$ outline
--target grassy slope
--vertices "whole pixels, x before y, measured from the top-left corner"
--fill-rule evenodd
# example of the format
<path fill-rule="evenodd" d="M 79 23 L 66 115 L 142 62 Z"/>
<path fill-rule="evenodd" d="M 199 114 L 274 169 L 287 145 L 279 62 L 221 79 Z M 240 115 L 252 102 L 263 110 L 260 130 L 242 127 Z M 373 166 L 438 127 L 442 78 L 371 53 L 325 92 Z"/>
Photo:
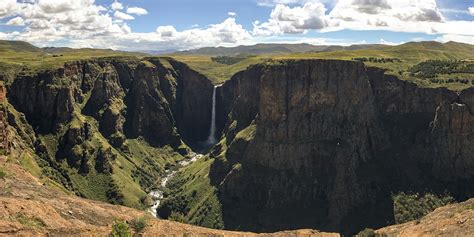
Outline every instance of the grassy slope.
<path fill-rule="evenodd" d="M 54 53 L 49 53 L 42 49 L 25 42 L 17 41 L 0 41 L 0 76 L 3 74 L 7 76 L 11 76 L 20 71 L 26 73 L 62 67 L 64 63 L 73 61 L 104 57 L 141 57 L 146 56 L 146 54 L 140 53 L 116 51 L 100 49 L 80 49 L 58 48 L 54 50 L 49 49 L 49 52 L 54 51 Z"/>
<path fill-rule="evenodd" d="M 211 56 L 203 55 L 170 55 L 178 60 L 186 63 L 196 70 L 209 77 L 215 84 L 219 84 L 231 78 L 237 72 L 245 69 L 250 65 L 263 62 L 270 60 L 287 59 L 336 59 L 349 60 L 360 57 L 393 58 L 400 58 L 403 62 L 389 63 L 366 63 L 367 65 L 380 67 L 388 69 L 391 73 L 407 80 L 412 80 L 423 86 L 432 87 L 436 87 L 445 86 L 454 89 L 460 89 L 466 87 L 466 85 L 457 83 L 441 84 L 435 84 L 410 77 L 406 71 L 415 64 L 431 59 L 447 60 L 454 59 L 474 59 L 474 46 L 465 44 L 455 43 L 449 43 L 443 44 L 436 42 L 422 42 L 420 43 L 409 43 L 397 46 L 386 46 L 378 49 L 368 50 L 341 51 L 329 52 L 299 53 L 279 55 L 261 55 L 249 58 L 233 65 L 220 64 L 212 61 Z M 399 74 L 402 70 L 403 74 Z"/>

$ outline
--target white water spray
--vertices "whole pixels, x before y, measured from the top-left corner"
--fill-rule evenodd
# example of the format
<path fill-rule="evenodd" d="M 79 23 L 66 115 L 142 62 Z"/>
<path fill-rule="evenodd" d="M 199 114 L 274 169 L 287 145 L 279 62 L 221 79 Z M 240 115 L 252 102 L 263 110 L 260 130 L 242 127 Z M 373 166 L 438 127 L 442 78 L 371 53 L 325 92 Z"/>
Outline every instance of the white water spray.
<path fill-rule="evenodd" d="M 211 144 L 215 144 L 216 142 L 216 102 L 216 90 L 218 86 L 214 86 L 213 90 L 212 99 L 212 109 L 211 124 L 209 136 L 206 142 L 206 143 Z"/>

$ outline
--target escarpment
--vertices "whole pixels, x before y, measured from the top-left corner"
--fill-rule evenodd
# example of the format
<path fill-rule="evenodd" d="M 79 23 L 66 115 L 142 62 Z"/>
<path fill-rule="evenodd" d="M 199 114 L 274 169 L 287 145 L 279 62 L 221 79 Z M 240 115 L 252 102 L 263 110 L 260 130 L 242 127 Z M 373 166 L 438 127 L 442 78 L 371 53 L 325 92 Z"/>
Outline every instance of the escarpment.
<path fill-rule="evenodd" d="M 213 85 L 207 78 L 183 64 L 168 58 L 129 59 L 113 58 L 103 58 L 94 60 L 72 62 L 59 69 L 40 72 L 32 75 L 20 75 L 8 85 L 8 92 L 9 101 L 16 110 L 24 115 L 26 121 L 34 130 L 32 148 L 36 149 L 44 174 L 80 196 L 137 207 L 141 207 L 146 204 L 146 191 L 155 185 L 166 164 L 175 162 L 191 150 L 185 144 L 192 145 L 207 138 L 211 117 Z"/>
<path fill-rule="evenodd" d="M 459 199 L 465 199 L 473 193 L 468 187 L 473 185 L 472 163 L 472 120 L 470 91 L 464 91 L 459 94 L 443 88 L 421 88 L 413 83 L 401 80 L 376 68 L 367 68 L 360 62 L 328 60 L 300 60 L 296 61 L 278 61 L 252 67 L 236 75 L 220 88 L 217 102 L 224 144 L 215 147 L 213 154 L 217 156 L 210 170 L 211 182 L 218 187 L 226 228 L 265 231 L 299 228 L 312 228 L 349 233 L 354 233 L 366 227 L 374 228 L 394 223 L 394 207 L 391 193 L 418 191 L 449 192 Z"/>

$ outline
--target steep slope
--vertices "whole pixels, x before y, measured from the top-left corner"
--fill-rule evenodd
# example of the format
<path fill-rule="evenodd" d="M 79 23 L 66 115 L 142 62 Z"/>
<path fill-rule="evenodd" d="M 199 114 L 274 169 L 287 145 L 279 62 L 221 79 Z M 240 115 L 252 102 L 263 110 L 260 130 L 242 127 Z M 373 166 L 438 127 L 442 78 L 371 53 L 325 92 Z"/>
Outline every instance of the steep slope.
<path fill-rule="evenodd" d="M 125 221 L 129 223 L 138 218 L 146 217 L 145 228 L 140 232 L 140 236 L 174 235 L 179 236 L 227 236 L 231 237 L 244 236 L 306 236 L 325 237 L 340 236 L 334 233 L 323 233 L 313 230 L 304 230 L 292 231 L 270 234 L 259 234 L 244 232 L 234 232 L 208 229 L 164 220 L 159 220 L 147 215 L 145 212 L 121 206 L 108 204 L 84 199 L 52 189 L 40 180 L 37 179 L 17 164 L 18 157 L 14 155 L 7 157 L 0 157 L 0 200 L 0 235 L 5 236 L 107 236 L 111 233 L 113 223 L 119 221 Z"/>
<path fill-rule="evenodd" d="M 107 204 L 76 197 L 51 188 L 48 184 L 36 178 L 23 168 L 18 165 L 19 160 L 16 155 L 19 150 L 14 150 L 13 156 L 5 157 L 0 157 L 0 203 L 0 235 L 14 236 L 105 236 L 111 233 L 113 223 L 117 221 L 126 221 L 130 223 L 135 219 L 146 216 L 145 212 L 121 206 Z M 411 222 L 401 225 L 390 226 L 374 231 L 381 236 L 469 236 L 473 234 L 474 199 L 465 202 L 440 208 L 418 221 Z M 289 236 L 336 237 L 340 234 L 319 232 L 315 230 L 301 230 L 287 231 L 270 234 L 258 234 L 246 232 L 235 232 L 209 229 L 148 217 L 145 228 L 139 233 L 143 236 L 171 235 L 182 236 L 227 236 L 231 237 L 238 236 Z"/>
<path fill-rule="evenodd" d="M 88 198 L 142 208 L 148 205 L 147 192 L 157 184 L 167 164 L 173 164 L 183 158 L 189 150 L 183 141 L 192 146 L 196 142 L 207 139 L 210 124 L 211 98 L 213 86 L 209 80 L 181 63 L 170 59 L 124 60 L 120 58 L 106 58 L 66 63 L 61 69 L 44 71 L 30 75 L 20 75 L 8 85 L 8 99 L 11 104 L 10 111 L 18 111 L 18 118 L 11 123 L 19 133 L 27 127 L 32 130 L 30 148 L 35 149 L 38 156 L 36 160 L 41 167 L 41 175 L 51 179 L 77 194 Z M 22 122 L 14 122 L 25 116 Z"/>
<path fill-rule="evenodd" d="M 458 93 L 442 88 L 423 88 L 385 73 L 383 69 L 367 68 L 360 62 L 329 60 L 291 60 L 272 62 L 251 67 L 235 76 L 218 89 L 218 127 L 223 133 L 223 139 L 211 153 L 212 160 L 192 169 L 209 169 L 209 176 L 196 177 L 194 173 L 185 174 L 181 182 L 188 186 L 208 183 L 217 190 L 207 194 L 217 196 L 225 228 L 262 231 L 308 227 L 351 234 L 368 227 L 375 228 L 395 223 L 399 210 L 394 200 L 397 195 L 405 193 L 419 193 L 437 197 L 446 193 L 458 200 L 465 200 L 473 195 L 472 157 L 470 150 L 472 119 L 469 107 L 472 102 L 470 89 Z M 212 198 L 196 200 L 205 203 L 213 208 Z M 195 212 L 189 212 L 187 217 L 192 219 Z"/>

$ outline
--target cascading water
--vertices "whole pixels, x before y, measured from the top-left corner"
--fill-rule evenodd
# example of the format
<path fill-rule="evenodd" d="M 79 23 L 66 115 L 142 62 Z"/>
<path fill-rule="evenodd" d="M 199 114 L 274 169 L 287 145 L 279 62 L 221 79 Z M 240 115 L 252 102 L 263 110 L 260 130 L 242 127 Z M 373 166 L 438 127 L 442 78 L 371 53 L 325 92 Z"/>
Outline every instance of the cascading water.
<path fill-rule="evenodd" d="M 213 90 L 212 99 L 212 109 L 211 124 L 209 136 L 206 142 L 208 144 L 215 144 L 216 142 L 216 102 L 216 90 L 218 86 L 214 86 Z"/>
<path fill-rule="evenodd" d="M 187 158 L 179 162 L 174 168 L 178 168 L 176 170 L 172 169 L 167 169 L 164 174 L 161 178 L 161 185 L 151 192 L 149 194 L 153 201 L 153 205 L 149 209 L 149 211 L 153 216 L 158 217 L 157 210 L 161 202 L 164 197 L 164 191 L 163 191 L 166 187 L 167 183 L 180 169 L 185 167 L 191 164 L 204 156 L 204 155 L 196 153 L 191 153 Z M 211 123 L 209 135 L 208 139 L 206 141 L 206 146 L 213 145 L 217 142 L 216 137 L 216 90 L 218 86 L 214 86 L 213 90 L 212 99 L 212 108 Z"/>

